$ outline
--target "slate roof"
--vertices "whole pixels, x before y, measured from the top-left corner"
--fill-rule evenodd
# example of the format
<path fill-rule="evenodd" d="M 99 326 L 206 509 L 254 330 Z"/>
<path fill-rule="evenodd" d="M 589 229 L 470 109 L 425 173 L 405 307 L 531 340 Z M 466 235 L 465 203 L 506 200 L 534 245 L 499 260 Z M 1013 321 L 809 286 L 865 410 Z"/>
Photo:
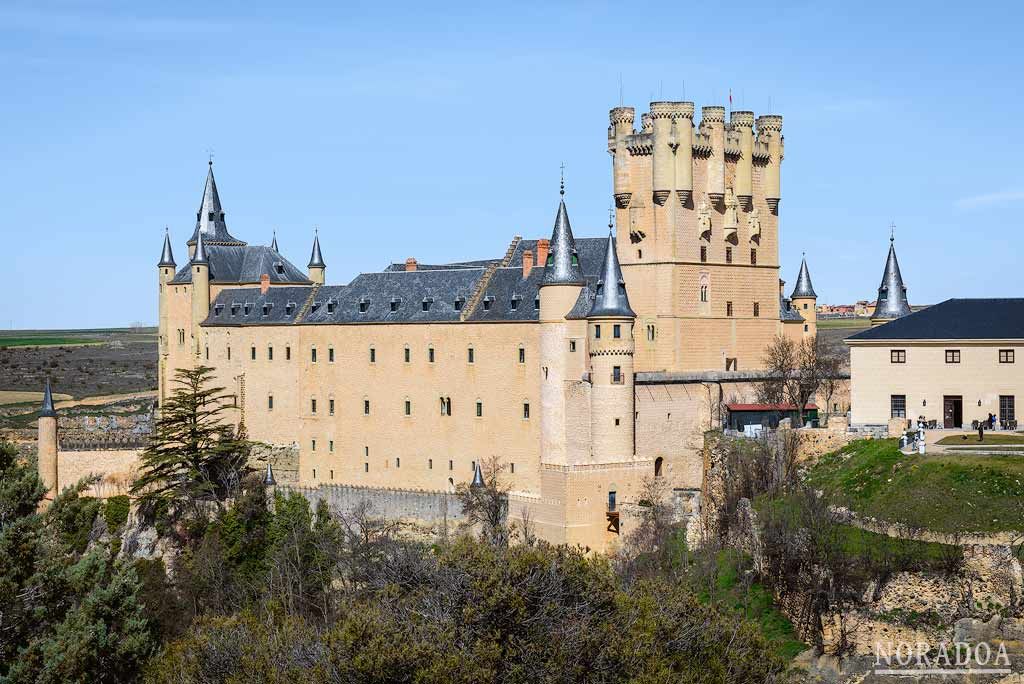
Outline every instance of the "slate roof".
<path fill-rule="evenodd" d="M 358 276 L 346 286 L 327 286 L 319 288 L 315 296 L 316 309 L 312 306 L 302 322 L 311 324 L 453 322 L 460 320 L 461 311 L 455 308 L 457 298 L 466 304 L 484 273 L 484 269 L 439 270 L 365 273 Z"/>
<path fill-rule="evenodd" d="M 993 298 L 989 299 L 951 299 L 884 324 L 861 332 L 846 338 L 849 342 L 883 340 L 979 340 L 1024 339 L 1024 298 Z"/>
<path fill-rule="evenodd" d="M 564 199 L 560 202 L 550 241 L 547 264 L 542 264 L 544 268 L 543 284 L 581 284 L 583 280 L 583 273 L 579 262 L 579 258 Z M 564 195 L 564 188 L 561 194 Z"/>
<path fill-rule="evenodd" d="M 44 394 L 41 409 L 39 413 L 39 417 L 57 417 L 52 397 L 51 386 L 49 377 L 47 377 L 44 389 Z"/>
<path fill-rule="evenodd" d="M 262 274 L 269 275 L 271 283 L 286 283 L 309 284 L 307 275 L 282 256 L 269 247 L 260 245 L 219 245 L 205 244 L 205 249 L 210 268 L 210 283 L 258 283 Z M 187 264 L 177 272 L 171 284 L 191 283 L 191 268 Z"/>
<path fill-rule="evenodd" d="M 791 299 L 800 298 L 815 298 L 817 297 L 812 284 L 805 257 L 802 261 L 797 282 L 791 295 Z"/>
<path fill-rule="evenodd" d="M 784 298 L 780 293 L 780 320 L 785 321 L 792 321 L 801 322 L 805 320 L 795 307 L 792 306 L 791 300 Z"/>
<path fill-rule="evenodd" d="M 212 303 L 210 313 L 202 325 L 231 326 L 289 324 L 294 323 L 313 289 L 311 285 L 305 286 L 282 286 L 269 288 L 266 294 L 261 294 L 260 288 L 243 288 L 222 290 Z"/>
<path fill-rule="evenodd" d="M 903 281 L 894 246 L 894 238 L 890 237 L 890 246 L 880 287 L 875 310 L 872 316 L 873 319 L 897 319 L 912 313 L 907 297 L 907 289 Z"/>
<path fill-rule="evenodd" d="M 200 206 L 197 215 L 195 231 L 187 243 L 189 246 L 196 244 L 199 234 L 203 234 L 208 245 L 213 243 L 239 245 L 239 246 L 247 244 L 235 238 L 229 233 L 226 226 L 225 215 L 222 207 L 212 169 L 212 161 L 210 161 Z"/>
<path fill-rule="evenodd" d="M 635 318 L 635 314 L 630 306 L 624 280 L 620 269 L 614 237 L 609 226 L 609 235 L 606 242 L 606 248 L 602 272 L 597 284 L 593 306 L 589 312 L 587 317 L 618 317 Z"/>
<path fill-rule="evenodd" d="M 485 288 L 484 293 L 474 312 L 467 320 L 476 322 L 483 321 L 532 321 L 539 320 L 539 310 L 536 304 L 544 269 L 534 266 L 526 279 L 522 277 L 522 266 L 497 269 Z"/>

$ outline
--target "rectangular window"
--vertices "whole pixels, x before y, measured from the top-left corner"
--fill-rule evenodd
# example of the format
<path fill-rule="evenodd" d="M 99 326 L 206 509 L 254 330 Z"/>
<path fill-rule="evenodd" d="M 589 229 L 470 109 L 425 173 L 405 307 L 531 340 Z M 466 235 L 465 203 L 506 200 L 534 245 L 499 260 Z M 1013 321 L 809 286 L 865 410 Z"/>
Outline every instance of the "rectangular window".
<path fill-rule="evenodd" d="M 334 415 L 335 411 L 335 400 L 331 397 L 329 400 L 329 415 Z"/>
<path fill-rule="evenodd" d="M 410 348 L 406 347 L 404 350 L 404 362 L 406 363 L 410 363 L 411 359 L 411 352 Z"/>
<path fill-rule="evenodd" d="M 613 339 L 621 339 L 621 324 L 613 324 Z"/>
<path fill-rule="evenodd" d="M 732 247 L 726 247 L 726 263 L 731 265 L 732 261 Z"/>
<path fill-rule="evenodd" d="M 948 364 L 956 364 L 960 363 L 961 359 L 960 354 L 960 350 L 945 350 L 945 362 Z"/>
<path fill-rule="evenodd" d="M 515 472 L 515 463 L 513 462 L 514 463 L 510 463 L 510 470 L 511 474 L 514 474 Z"/>
<path fill-rule="evenodd" d="M 311 413 L 316 415 L 317 411 L 317 401 L 314 397 L 311 400 Z"/>
<path fill-rule="evenodd" d="M 613 366 L 612 377 L 612 384 L 622 384 L 623 378 L 620 366 Z"/>
<path fill-rule="evenodd" d="M 316 468 L 312 469 L 312 477 L 315 481 L 316 478 Z"/>
<path fill-rule="evenodd" d="M 335 353 L 333 347 L 328 349 L 328 359 L 329 363 L 333 363 L 335 360 Z"/>
<path fill-rule="evenodd" d="M 530 417 L 530 404 L 528 403 L 524 403 L 523 406 L 523 418 L 525 419 L 529 419 Z"/>
<path fill-rule="evenodd" d="M 521 347 L 520 347 L 518 351 L 518 359 L 520 364 L 524 364 L 525 362 L 525 356 L 526 358 L 525 349 Z"/>
<path fill-rule="evenodd" d="M 396 457 L 395 460 L 396 469 L 399 468 L 400 468 L 400 457 Z"/>
<path fill-rule="evenodd" d="M 891 418 L 906 418 L 906 395 L 891 395 Z"/>
<path fill-rule="evenodd" d="M 409 400 L 405 400 L 404 405 L 404 411 L 406 416 L 412 415 L 411 414 L 411 401 Z"/>
<path fill-rule="evenodd" d="M 703 264 L 707 262 L 707 246 L 701 244 L 700 249 L 700 260 Z"/>
<path fill-rule="evenodd" d="M 449 471 L 452 471 L 453 469 L 453 461 L 451 460 L 448 461 Z"/>
<path fill-rule="evenodd" d="M 569 343 L 569 351 L 571 352 L 575 352 L 576 350 L 576 340 L 570 340 Z"/>
<path fill-rule="evenodd" d="M 316 451 L 316 441 L 317 440 L 313 439 L 311 441 L 311 451 Z"/>
<path fill-rule="evenodd" d="M 594 335 L 595 339 L 600 339 L 601 337 L 601 326 L 599 325 L 595 325 L 594 328 Z"/>
<path fill-rule="evenodd" d="M 999 363 L 1015 363 L 1015 350 L 1011 349 L 1006 350 L 999 350 Z"/>
<path fill-rule="evenodd" d="M 432 470 L 433 464 L 432 458 L 430 459 L 428 459 L 428 469 L 431 470 Z"/>
<path fill-rule="evenodd" d="M 750 261 L 751 265 L 756 265 L 757 263 L 757 251 L 755 248 L 751 248 L 750 253 Z"/>
<path fill-rule="evenodd" d="M 209 360 L 209 348 L 207 345 L 205 348 L 205 356 L 206 360 Z"/>
<path fill-rule="evenodd" d="M 754 301 L 753 306 L 753 316 L 755 317 L 759 317 L 759 303 Z"/>
<path fill-rule="evenodd" d="M 311 349 L 311 362 L 316 364 L 317 360 L 317 351 L 315 347 Z"/>
<path fill-rule="evenodd" d="M 256 360 L 256 347 L 252 345 L 251 350 L 251 360 Z"/>
<path fill-rule="evenodd" d="M 478 401 L 477 403 L 476 401 L 476 416 L 478 417 L 482 417 L 482 415 L 483 407 L 482 402 Z"/>
<path fill-rule="evenodd" d="M 733 304 L 730 300 L 726 304 L 726 314 L 729 318 L 733 316 Z"/>
<path fill-rule="evenodd" d="M 268 395 L 268 410 L 273 410 L 274 406 L 274 400 L 272 395 Z"/>
<path fill-rule="evenodd" d="M 655 341 L 656 335 L 656 326 L 652 324 L 648 324 L 646 327 L 646 332 L 647 340 L 651 342 Z"/>
<path fill-rule="evenodd" d="M 369 464 L 368 462 L 364 462 L 364 473 L 368 473 L 369 471 Z"/>
<path fill-rule="evenodd" d="M 467 357 L 468 363 L 472 363 L 471 364 L 475 362 L 475 351 L 472 347 L 467 350 Z"/>
<path fill-rule="evenodd" d="M 268 357 L 268 360 L 271 361 L 273 360 L 273 347 L 268 347 L 267 353 Z"/>
<path fill-rule="evenodd" d="M 333 453 L 334 449 L 334 442 L 333 440 L 329 440 L 329 452 Z M 332 472 L 332 480 L 333 478 L 333 470 Z"/>
<path fill-rule="evenodd" d="M 286 346 L 285 349 L 285 359 L 286 361 L 290 361 L 291 357 L 291 350 L 290 346 Z"/>
<path fill-rule="evenodd" d="M 1011 395 L 1001 395 L 999 398 L 999 419 L 1005 429 L 1010 421 L 1015 421 L 1015 396 Z"/>
<path fill-rule="evenodd" d="M 231 360 L 231 348 L 229 345 L 227 348 L 227 359 L 230 360 Z"/>
<path fill-rule="evenodd" d="M 370 413 L 370 401 L 368 400 L 364 400 L 364 415 L 369 415 Z"/>
<path fill-rule="evenodd" d="M 330 475 L 330 479 L 333 480 L 334 478 L 334 473 L 333 469 L 329 471 Z"/>
<path fill-rule="evenodd" d="M 369 350 L 369 357 L 370 363 L 375 363 L 376 359 L 376 352 L 375 348 L 371 347 Z"/>
<path fill-rule="evenodd" d="M 430 363 L 434 363 L 435 359 L 435 351 L 433 347 L 429 347 L 428 350 L 428 360 Z"/>
<path fill-rule="evenodd" d="M 896 364 L 902 364 L 906 363 L 906 350 L 891 350 L 890 355 L 891 359 L 891 363 Z"/>

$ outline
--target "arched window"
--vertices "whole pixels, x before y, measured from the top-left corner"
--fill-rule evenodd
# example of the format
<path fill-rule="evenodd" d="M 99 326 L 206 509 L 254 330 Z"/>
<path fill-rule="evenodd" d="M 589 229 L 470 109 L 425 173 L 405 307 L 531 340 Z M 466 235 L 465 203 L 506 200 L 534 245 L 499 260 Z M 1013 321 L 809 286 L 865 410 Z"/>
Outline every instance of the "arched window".
<path fill-rule="evenodd" d="M 655 477 L 661 477 L 663 474 L 663 457 L 658 456 L 656 459 L 654 465 L 654 471 Z"/>

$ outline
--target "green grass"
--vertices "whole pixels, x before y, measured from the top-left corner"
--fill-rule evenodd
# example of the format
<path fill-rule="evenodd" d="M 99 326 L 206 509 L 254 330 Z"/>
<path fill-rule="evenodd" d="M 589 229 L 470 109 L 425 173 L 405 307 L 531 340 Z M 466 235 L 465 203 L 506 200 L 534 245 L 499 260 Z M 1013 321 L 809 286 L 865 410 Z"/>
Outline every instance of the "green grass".
<path fill-rule="evenodd" d="M 856 318 L 822 319 L 818 318 L 817 327 L 820 329 L 858 328 L 866 328 L 870 327 L 870 319 L 866 318 Z"/>
<path fill-rule="evenodd" d="M 938 441 L 937 444 L 947 446 L 972 445 L 999 445 L 1003 444 L 1012 445 L 1024 445 L 1024 434 L 1020 433 L 992 433 L 986 432 L 983 441 L 979 441 L 976 433 L 965 435 L 955 435 L 945 437 Z"/>
<path fill-rule="evenodd" d="M 840 451 L 825 457 L 807 474 L 809 485 L 821 490 L 831 503 L 845 506 L 863 515 L 942 533 L 978 533 L 1024 529 L 1024 459 L 1009 455 L 965 455 L 945 454 L 904 456 L 899 452 L 897 440 L 860 440 L 852 443 Z"/>
<path fill-rule="evenodd" d="M 10 336 L 2 336 L 0 339 L 0 347 L 37 346 L 60 346 L 102 343 L 102 340 L 90 338 L 70 337 L 49 337 L 41 336 L 37 337 L 29 336 L 18 337 Z"/>

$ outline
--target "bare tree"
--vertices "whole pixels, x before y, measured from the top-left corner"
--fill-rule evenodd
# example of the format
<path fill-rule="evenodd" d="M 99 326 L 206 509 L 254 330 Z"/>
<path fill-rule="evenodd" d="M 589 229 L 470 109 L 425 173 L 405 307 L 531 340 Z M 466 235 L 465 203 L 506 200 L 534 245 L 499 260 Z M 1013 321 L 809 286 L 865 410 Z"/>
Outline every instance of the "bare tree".
<path fill-rule="evenodd" d="M 759 401 L 772 404 L 790 404 L 795 407 L 800 425 L 804 424 L 804 413 L 807 405 L 820 387 L 822 379 L 822 368 L 818 358 L 818 348 L 814 339 L 803 339 L 799 343 L 779 334 L 766 349 L 763 361 L 768 377 L 758 384 Z"/>
<path fill-rule="evenodd" d="M 508 516 L 508 488 L 501 477 L 505 469 L 498 456 L 492 456 L 484 463 L 480 463 L 484 481 L 483 486 L 474 486 L 461 482 L 456 489 L 456 495 L 460 501 L 463 512 L 472 523 L 480 525 L 483 539 L 497 546 L 507 546 L 509 541 Z"/>
<path fill-rule="evenodd" d="M 827 425 L 831 414 L 832 400 L 844 380 L 843 373 L 846 363 L 839 343 L 822 336 L 816 336 L 816 358 L 819 368 L 819 390 L 824 408 L 824 424 Z"/>

